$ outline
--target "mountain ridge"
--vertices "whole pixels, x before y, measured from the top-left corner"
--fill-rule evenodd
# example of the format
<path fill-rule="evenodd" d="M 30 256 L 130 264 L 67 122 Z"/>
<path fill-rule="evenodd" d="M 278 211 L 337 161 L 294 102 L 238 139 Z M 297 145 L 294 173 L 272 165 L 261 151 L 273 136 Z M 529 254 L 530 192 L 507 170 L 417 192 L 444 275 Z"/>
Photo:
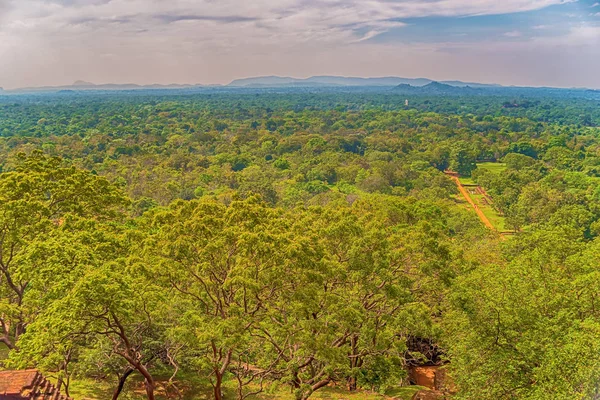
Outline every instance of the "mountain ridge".
<path fill-rule="evenodd" d="M 324 89 L 365 88 L 391 90 L 402 92 L 418 94 L 479 94 L 485 91 L 497 92 L 511 90 L 566 90 L 596 94 L 599 90 L 588 88 L 564 88 L 513 86 L 509 86 L 452 80 L 448 81 L 438 81 L 427 78 L 406 78 L 390 76 L 378 77 L 353 77 L 321 75 L 304 78 L 298 78 L 283 76 L 265 76 L 237 79 L 225 85 L 217 84 L 140 84 L 128 83 L 120 84 L 112 83 L 96 84 L 88 81 L 78 80 L 71 85 L 30 87 L 0 90 L 4 94 L 55 92 L 122 91 L 143 90 L 198 89 L 285 89 Z"/>
<path fill-rule="evenodd" d="M 405 92 L 411 94 L 439 94 L 450 95 L 473 94 L 481 93 L 485 89 L 492 89 L 489 87 L 480 87 L 476 86 L 474 87 L 469 85 L 459 86 L 451 85 L 447 83 L 434 81 L 424 86 L 413 86 L 405 84 L 398 85 L 393 89 L 399 92 Z M 492 88 L 502 88 L 506 89 L 506 87 L 497 86 Z"/>
<path fill-rule="evenodd" d="M 322 75 L 320 76 L 313 76 L 306 78 L 300 78 L 273 76 L 263 76 L 237 79 L 225 86 L 232 87 L 263 87 L 302 86 L 385 86 L 393 87 L 403 84 L 407 84 L 417 87 L 424 86 L 436 81 L 426 78 L 406 78 L 393 76 L 377 77 L 351 77 Z M 440 83 L 458 87 L 500 87 L 500 85 L 494 84 L 486 84 L 471 82 L 466 82 L 455 80 L 450 81 L 440 81 Z"/>
<path fill-rule="evenodd" d="M 130 83 L 120 84 L 111 83 L 97 84 L 80 80 L 76 80 L 73 84 L 69 85 L 30 87 L 17 88 L 9 90 L 5 90 L 5 92 L 23 93 L 32 92 L 53 92 L 76 91 L 95 91 L 106 90 L 110 91 L 127 90 L 161 89 L 184 89 L 204 87 L 216 87 L 221 85 L 180 84 L 151 84 L 143 85 Z"/>

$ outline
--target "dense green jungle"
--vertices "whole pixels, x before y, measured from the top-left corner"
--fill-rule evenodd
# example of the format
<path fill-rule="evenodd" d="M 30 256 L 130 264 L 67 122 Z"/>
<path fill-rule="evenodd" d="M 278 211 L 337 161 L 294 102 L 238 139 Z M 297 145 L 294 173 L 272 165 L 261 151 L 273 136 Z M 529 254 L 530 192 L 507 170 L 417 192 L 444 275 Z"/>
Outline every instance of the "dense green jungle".
<path fill-rule="evenodd" d="M 38 369 L 73 399 L 347 399 L 351 400 L 408 399 L 423 388 L 410 375 L 418 367 L 441 367 L 449 377 L 447 387 L 431 392 L 443 399 L 600 399 L 600 93 L 592 91 L 531 90 L 422 93 L 390 88 L 337 89 L 142 90 L 133 92 L 72 92 L 0 95 L 0 370 Z"/>

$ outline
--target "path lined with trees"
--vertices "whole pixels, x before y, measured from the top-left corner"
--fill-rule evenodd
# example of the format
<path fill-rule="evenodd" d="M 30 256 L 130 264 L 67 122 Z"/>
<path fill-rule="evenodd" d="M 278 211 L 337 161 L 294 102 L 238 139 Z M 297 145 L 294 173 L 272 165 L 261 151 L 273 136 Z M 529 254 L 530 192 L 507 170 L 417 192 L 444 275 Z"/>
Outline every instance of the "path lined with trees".
<path fill-rule="evenodd" d="M 444 172 L 453 180 L 464 199 L 471 205 L 479 218 L 484 225 L 488 228 L 492 230 L 497 231 L 497 230 L 487 217 L 481 210 L 473 200 L 470 195 L 468 191 L 465 187 L 460 181 L 458 174 L 454 172 L 450 171 Z"/>

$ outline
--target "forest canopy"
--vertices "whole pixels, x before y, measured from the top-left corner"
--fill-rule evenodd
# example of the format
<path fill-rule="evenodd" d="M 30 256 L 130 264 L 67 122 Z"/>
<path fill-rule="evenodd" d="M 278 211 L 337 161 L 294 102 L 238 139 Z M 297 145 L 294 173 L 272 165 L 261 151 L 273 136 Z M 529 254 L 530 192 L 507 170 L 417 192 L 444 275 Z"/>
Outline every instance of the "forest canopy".
<path fill-rule="evenodd" d="M 598 312 L 600 236 L 600 110 L 597 99 L 555 95 L 513 98 L 501 96 L 414 96 L 406 106 L 404 93 L 365 90 L 344 92 L 275 91 L 115 94 L 63 94 L 0 96 L 0 369 L 38 368 L 51 377 L 66 394 L 76 398 L 206 398 L 217 399 L 316 398 L 324 389 L 341 388 L 347 393 L 387 394 L 409 385 L 411 366 L 443 366 L 452 378 L 455 399 L 586 399 L 599 397 L 600 316 Z M 487 228 L 458 189 L 469 189 L 495 227 Z"/>

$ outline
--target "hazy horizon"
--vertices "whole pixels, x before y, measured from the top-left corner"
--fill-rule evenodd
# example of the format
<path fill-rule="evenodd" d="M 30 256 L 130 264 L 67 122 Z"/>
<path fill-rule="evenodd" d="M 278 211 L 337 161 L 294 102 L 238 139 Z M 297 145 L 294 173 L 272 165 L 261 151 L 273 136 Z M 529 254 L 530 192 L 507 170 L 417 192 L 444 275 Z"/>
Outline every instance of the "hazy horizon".
<path fill-rule="evenodd" d="M 412 80 L 418 80 L 423 79 L 441 83 L 448 82 L 457 82 L 490 85 L 499 85 L 505 87 L 557 88 L 558 89 L 591 89 L 595 90 L 600 89 L 600 86 L 596 87 L 586 86 L 568 86 L 546 85 L 525 85 L 501 84 L 491 81 L 477 81 L 466 79 L 438 79 L 426 76 L 394 76 L 390 75 L 384 76 L 380 75 L 376 76 L 361 76 L 327 75 L 293 76 L 277 75 L 260 75 L 255 76 L 243 76 L 238 78 L 234 78 L 229 81 L 216 83 L 178 82 L 137 82 L 121 81 L 94 82 L 78 79 L 72 80 L 70 83 L 45 85 L 41 86 L 26 86 L 10 88 L 0 86 L 3 89 L 7 91 L 16 91 L 24 89 L 73 87 L 86 84 L 97 86 L 108 85 L 124 86 L 127 85 L 137 85 L 141 87 L 157 85 L 164 86 L 174 85 L 175 86 L 203 86 L 226 87 L 235 82 L 235 81 L 265 78 L 275 78 L 294 79 L 301 80 L 318 77 L 331 77 L 353 79 L 373 79 L 394 78 Z"/>
<path fill-rule="evenodd" d="M 596 0 L 509 0 L 502 2 L 487 0 L 368 0 L 259 0 L 251 4 L 237 0 L 175 0 L 167 2 L 152 0 L 0 0 L 0 87 L 9 88 L 70 85 L 78 80 L 102 84 L 227 84 L 236 79 L 260 76 L 281 76 L 301 78 L 322 76 L 427 78 L 440 81 L 451 80 L 508 85 L 600 88 L 600 3 Z"/>

